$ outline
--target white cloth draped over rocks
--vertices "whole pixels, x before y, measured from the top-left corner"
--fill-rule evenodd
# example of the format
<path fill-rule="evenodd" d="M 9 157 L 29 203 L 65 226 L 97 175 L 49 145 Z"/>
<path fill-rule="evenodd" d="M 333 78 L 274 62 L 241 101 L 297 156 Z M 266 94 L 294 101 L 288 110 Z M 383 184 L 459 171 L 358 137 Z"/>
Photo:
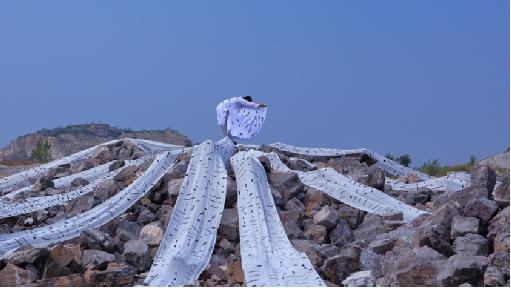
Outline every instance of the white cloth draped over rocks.
<path fill-rule="evenodd" d="M 402 211 L 404 220 L 409 222 L 425 212 L 405 204 L 378 190 L 361 184 L 331 168 L 325 168 L 304 172 L 290 169 L 279 158 L 278 153 L 310 160 L 361 154 L 371 157 L 380 168 L 395 176 L 403 176 L 414 172 L 422 181 L 412 184 L 387 179 L 389 185 L 397 189 L 415 189 L 419 187 L 438 189 L 459 190 L 469 184 L 470 180 L 466 175 L 462 174 L 441 178 L 434 178 L 389 160 L 367 149 L 345 150 L 335 149 L 305 148 L 279 143 L 267 146 L 241 145 L 237 147 L 249 150 L 237 153 L 236 147 L 231 139 L 249 139 L 258 133 L 265 118 L 266 109 L 236 96 L 223 102 L 217 108 L 217 119 L 220 125 L 225 125 L 230 136 L 216 142 L 206 141 L 199 145 L 188 148 L 146 140 L 129 139 L 155 161 L 133 183 L 104 202 L 87 211 L 52 224 L 28 230 L 7 234 L 0 234 L 0 260 L 16 249 L 27 244 L 37 247 L 46 247 L 79 236 L 82 231 L 89 228 L 97 228 L 117 217 L 133 205 L 154 186 L 176 163 L 181 153 L 193 152 L 166 231 L 143 285 L 158 286 L 179 286 L 192 284 L 206 267 L 213 252 L 217 231 L 223 211 L 227 188 L 227 172 L 231 164 L 235 174 L 237 187 L 240 246 L 243 270 L 247 286 L 324 286 L 325 284 L 305 254 L 298 252 L 290 243 L 284 230 L 274 203 L 265 170 L 260 161 L 269 161 L 272 171 L 295 173 L 304 185 L 323 192 L 344 203 L 361 210 L 381 215 Z M 106 164 L 61 179 L 55 183 L 59 186 L 71 183 L 72 179 L 78 175 L 88 178 L 92 183 L 69 192 L 50 196 L 29 198 L 20 203 L 0 203 L 0 208 L 10 209 L 14 212 L 0 213 L 0 218 L 31 212 L 74 199 L 89 193 L 98 182 L 112 177 L 116 171 L 109 172 Z M 67 157 L 0 180 L 0 196 L 5 192 L 17 194 L 13 189 L 29 186 L 28 178 L 41 176 L 52 167 L 92 157 L 99 145 Z M 140 163 L 141 158 L 130 163 Z M 112 141 L 101 145 L 116 143 Z"/>
<path fill-rule="evenodd" d="M 259 104 L 245 100 L 241 97 L 234 97 L 223 101 L 216 107 L 218 125 L 227 131 L 227 136 L 232 139 L 237 140 L 245 140 L 250 139 L 259 133 L 266 116 L 267 107 L 259 107 Z"/>

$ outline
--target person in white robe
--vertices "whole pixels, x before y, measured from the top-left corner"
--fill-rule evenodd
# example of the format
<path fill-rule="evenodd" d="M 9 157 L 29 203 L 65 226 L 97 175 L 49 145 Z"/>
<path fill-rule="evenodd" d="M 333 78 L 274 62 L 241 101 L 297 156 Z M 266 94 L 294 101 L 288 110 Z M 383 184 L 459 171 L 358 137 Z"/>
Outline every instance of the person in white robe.
<path fill-rule="evenodd" d="M 218 125 L 221 127 L 225 137 L 228 137 L 236 143 L 237 140 L 245 140 L 250 139 L 258 134 L 265 119 L 267 108 L 265 104 L 253 102 L 251 96 L 246 96 L 242 97 L 234 97 L 223 101 L 216 107 Z"/>

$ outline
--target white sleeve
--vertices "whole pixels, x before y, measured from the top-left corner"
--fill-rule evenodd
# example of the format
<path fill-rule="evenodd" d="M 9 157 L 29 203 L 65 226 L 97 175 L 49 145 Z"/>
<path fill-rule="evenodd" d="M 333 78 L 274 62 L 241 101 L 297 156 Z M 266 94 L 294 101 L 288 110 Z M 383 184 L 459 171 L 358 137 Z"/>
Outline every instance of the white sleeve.
<path fill-rule="evenodd" d="M 236 99 L 236 103 L 240 106 L 238 107 L 249 108 L 258 108 L 259 106 L 259 104 L 254 102 L 250 102 L 246 100 L 242 97 L 235 97 Z"/>

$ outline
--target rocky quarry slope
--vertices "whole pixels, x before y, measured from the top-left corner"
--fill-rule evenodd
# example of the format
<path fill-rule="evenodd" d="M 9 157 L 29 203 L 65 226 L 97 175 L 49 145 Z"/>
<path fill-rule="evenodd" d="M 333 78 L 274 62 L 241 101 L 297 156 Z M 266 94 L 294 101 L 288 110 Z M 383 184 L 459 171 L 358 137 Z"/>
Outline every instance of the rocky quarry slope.
<path fill-rule="evenodd" d="M 31 158 L 31 154 L 39 141 L 47 141 L 51 146 L 51 154 L 53 159 L 57 159 L 113 139 L 132 138 L 144 139 L 173 144 L 187 146 L 191 145 L 190 139 L 177 131 L 172 129 L 158 130 L 148 130 L 136 131 L 112 127 L 107 124 L 83 124 L 81 125 L 73 125 L 61 128 L 45 129 L 19 137 L 11 143 L 0 150 L 0 161 L 26 160 Z"/>
<path fill-rule="evenodd" d="M 286 233 L 293 246 L 306 255 L 328 286 L 510 286 L 509 219 L 509 176 L 497 174 L 488 166 L 480 166 L 471 171 L 472 185 L 456 192 L 433 191 L 425 188 L 394 192 L 385 182 L 385 173 L 366 157 L 352 156 L 310 159 L 311 164 L 280 154 L 280 158 L 294 170 L 306 170 L 329 167 L 362 183 L 380 190 L 410 205 L 430 213 L 419 217 L 410 223 L 404 223 L 402 213 L 382 216 L 367 213 L 344 204 L 317 190 L 304 186 L 295 174 L 274 171 L 269 167 L 265 167 L 275 203 Z M 99 228 L 86 230 L 77 237 L 46 248 L 24 246 L 0 260 L 0 285 L 6 286 L 130 286 L 141 284 L 148 272 L 168 224 L 190 157 L 189 153 L 180 156 L 180 162 L 163 177 L 153 189 L 128 210 Z M 140 151 L 124 143 L 96 154 L 94 158 L 59 167 L 32 181 L 36 185 L 9 200 L 15 203 L 32 196 L 55 195 L 88 184 L 84 178 L 75 178 L 69 187 L 55 187 L 54 180 L 112 161 L 109 171 L 120 169 L 114 178 L 101 182 L 93 192 L 62 204 L 19 216 L 0 219 L 0 234 L 27 230 L 57 222 L 91 209 L 128 186 L 147 168 L 151 160 L 129 166 L 127 161 L 142 157 Z M 193 285 L 198 286 L 246 286 L 240 255 L 240 243 L 236 185 L 233 172 L 229 171 L 225 208 L 218 231 L 213 254 L 208 265 Z M 492 193 L 497 180 L 502 181 L 501 185 Z"/>

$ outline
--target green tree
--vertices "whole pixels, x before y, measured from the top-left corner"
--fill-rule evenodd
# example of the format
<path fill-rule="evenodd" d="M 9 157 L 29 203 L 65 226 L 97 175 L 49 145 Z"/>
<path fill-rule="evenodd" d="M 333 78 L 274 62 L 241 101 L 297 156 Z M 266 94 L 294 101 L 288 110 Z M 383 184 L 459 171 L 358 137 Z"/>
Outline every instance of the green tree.
<path fill-rule="evenodd" d="M 39 140 L 41 141 L 38 141 L 34 150 L 32 151 L 31 156 L 32 159 L 41 162 L 47 162 L 51 160 L 51 145 L 47 140 L 43 141 Z"/>
<path fill-rule="evenodd" d="M 408 154 L 404 154 L 400 156 L 399 156 L 396 161 L 401 164 L 407 167 L 409 167 L 412 161 L 410 155 Z"/>
<path fill-rule="evenodd" d="M 427 162 L 423 163 L 419 169 L 420 171 L 429 175 L 433 176 L 437 175 L 440 171 L 441 170 L 440 163 L 438 159 L 433 159 L 435 160 L 428 160 Z"/>
<path fill-rule="evenodd" d="M 475 166 L 477 159 L 475 155 L 471 155 L 469 161 L 469 163 L 468 164 L 472 166 Z"/>

